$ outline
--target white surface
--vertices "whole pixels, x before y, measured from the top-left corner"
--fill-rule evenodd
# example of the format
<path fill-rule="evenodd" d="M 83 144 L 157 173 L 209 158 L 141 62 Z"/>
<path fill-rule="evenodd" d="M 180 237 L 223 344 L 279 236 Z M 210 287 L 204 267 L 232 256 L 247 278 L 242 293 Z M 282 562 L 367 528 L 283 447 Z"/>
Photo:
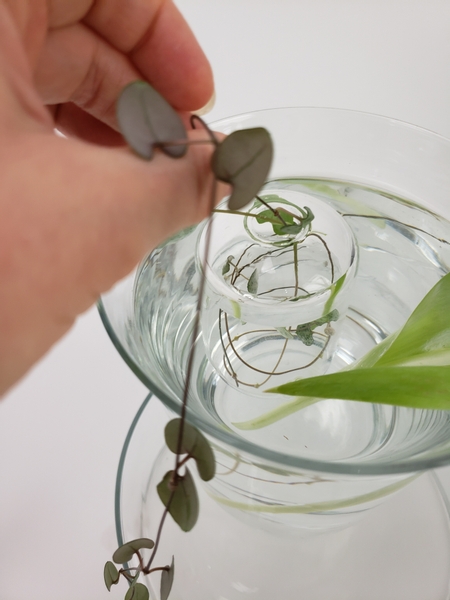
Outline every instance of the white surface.
<path fill-rule="evenodd" d="M 124 587 L 108 593 L 102 583 L 102 569 L 115 545 L 113 499 L 116 466 L 126 431 L 146 391 L 120 359 L 104 331 L 94 308 L 80 319 L 69 335 L 7 396 L 0 407 L 0 600 L 95 600 L 123 598 Z M 208 121 L 259 108 L 299 105 L 334 106 L 368 111 L 402 119 L 450 136 L 450 4 L 444 0 L 229 0 L 220 3 L 205 0 L 181 0 L 177 1 L 210 58 L 216 75 L 217 104 Z"/>

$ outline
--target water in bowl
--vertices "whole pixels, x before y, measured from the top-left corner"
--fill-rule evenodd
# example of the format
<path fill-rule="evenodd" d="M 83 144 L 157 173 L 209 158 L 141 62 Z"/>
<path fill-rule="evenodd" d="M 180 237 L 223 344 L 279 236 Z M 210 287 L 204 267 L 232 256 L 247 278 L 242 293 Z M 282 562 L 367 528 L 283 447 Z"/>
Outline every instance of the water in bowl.
<path fill-rule="evenodd" d="M 324 203 L 353 234 L 358 253 L 356 273 L 347 292 L 348 305 L 333 344 L 333 352 L 315 363 L 313 372 L 306 370 L 280 380 L 273 375 L 262 389 L 299 377 L 338 370 L 352 364 L 387 336 L 402 326 L 418 303 L 438 280 L 448 272 L 450 264 L 450 223 L 413 202 L 380 191 L 344 182 L 298 179 L 270 181 L 260 194 L 297 195 L 299 206 Z M 219 315 L 201 319 L 204 330 L 198 337 L 193 382 L 189 400 L 190 409 L 201 417 L 267 449 L 328 462 L 366 463 L 399 460 L 430 451 L 447 443 L 450 429 L 450 414 L 442 411 L 423 411 L 346 401 L 328 400 L 312 404 L 264 427 L 254 426 L 262 416 L 288 402 L 285 396 L 266 394 L 257 388 L 236 384 L 228 369 L 220 367 L 222 349 L 210 335 L 211 329 L 218 326 Z M 180 400 L 182 396 L 200 273 L 198 256 L 201 234 L 201 226 L 177 241 L 165 244 L 155 250 L 141 267 L 135 288 L 136 326 L 131 334 L 142 369 L 163 393 Z M 284 341 L 282 335 L 274 334 L 243 343 L 240 350 L 242 360 L 235 360 L 236 369 L 254 360 L 261 371 L 273 369 L 274 355 Z M 284 359 L 295 361 L 303 351 L 307 361 L 309 349 L 292 343 L 292 350 L 285 352 Z M 220 224 L 213 229 L 213 236 L 221 236 Z"/>

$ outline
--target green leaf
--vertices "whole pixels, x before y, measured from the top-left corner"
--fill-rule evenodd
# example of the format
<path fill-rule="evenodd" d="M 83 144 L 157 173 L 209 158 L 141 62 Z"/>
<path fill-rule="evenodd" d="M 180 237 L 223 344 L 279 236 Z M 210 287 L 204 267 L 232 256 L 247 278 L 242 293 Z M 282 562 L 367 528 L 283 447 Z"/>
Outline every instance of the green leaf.
<path fill-rule="evenodd" d="M 326 315 L 314 321 L 307 323 L 298 325 L 296 329 L 296 334 L 299 340 L 303 342 L 306 346 L 310 346 L 314 344 L 314 339 L 312 334 L 314 329 L 332 321 L 337 321 L 339 317 L 339 311 L 335 309 Z"/>
<path fill-rule="evenodd" d="M 303 226 L 299 224 L 294 224 L 296 225 L 284 225 L 279 228 L 280 233 L 284 235 L 295 235 L 299 233 L 303 228 Z"/>
<path fill-rule="evenodd" d="M 199 510 L 199 504 L 198 497 L 194 482 L 188 469 L 186 469 L 184 476 L 179 479 L 174 492 L 172 492 L 171 485 L 172 476 L 174 472 L 172 471 L 167 472 L 162 481 L 158 484 L 157 489 L 160 498 L 165 507 L 169 509 L 169 513 L 182 530 L 186 532 L 191 530 L 194 526 L 198 518 Z"/>
<path fill-rule="evenodd" d="M 260 224 L 270 223 L 273 227 L 275 225 L 282 226 L 283 222 L 279 215 L 280 212 L 286 223 L 293 223 L 293 218 L 291 214 L 286 212 L 282 209 L 278 209 L 278 215 L 274 213 L 274 211 L 270 209 L 266 209 L 261 211 L 255 215 L 256 221 Z M 286 213 L 286 216 L 282 214 L 282 213 Z"/>
<path fill-rule="evenodd" d="M 226 275 L 230 270 L 233 259 L 234 261 L 234 256 L 230 255 L 229 257 L 228 255 L 226 262 L 223 267 L 222 270 L 222 275 Z"/>
<path fill-rule="evenodd" d="M 146 586 L 141 583 L 134 583 L 128 590 L 125 596 L 125 600 L 149 600 L 149 592 Z"/>
<path fill-rule="evenodd" d="M 231 300 L 230 299 L 230 303 L 232 308 L 233 316 L 238 319 L 242 318 L 241 317 L 241 310 L 240 305 L 237 301 Z"/>
<path fill-rule="evenodd" d="M 269 392 L 298 396 L 331 399 L 341 399 L 438 410 L 450 410 L 450 366 L 442 367 L 382 367 L 351 370 L 295 381 L 270 389 Z"/>
<path fill-rule="evenodd" d="M 110 561 L 105 563 L 104 572 L 104 580 L 106 586 L 109 592 L 112 585 L 117 584 L 120 578 L 120 574 L 114 564 Z"/>
<path fill-rule="evenodd" d="M 185 140 L 187 136 L 182 119 L 172 107 L 154 88 L 144 81 L 136 81 L 124 87 L 118 99 L 116 109 L 119 128 L 125 139 L 134 151 L 139 155 L 148 160 L 152 158 L 154 147 L 160 144 L 178 140 Z M 162 151 L 175 158 L 183 156 L 187 149 L 187 144 L 165 145 L 161 146 Z"/>
<path fill-rule="evenodd" d="M 270 209 L 263 210 L 256 215 L 256 219 L 259 224 L 270 223 L 272 226 L 273 231 L 275 235 L 295 235 L 301 231 L 304 227 L 303 218 L 301 223 L 294 223 L 294 215 L 288 211 L 282 208 L 276 208 L 278 214 L 276 214 Z"/>
<path fill-rule="evenodd" d="M 185 421 L 183 429 L 183 437 L 181 447 L 181 454 L 189 454 L 196 462 L 199 474 L 204 481 L 208 481 L 214 477 L 215 473 L 215 460 L 213 451 L 208 441 L 200 431 Z M 178 449 L 178 441 L 181 419 L 177 418 L 172 420 L 166 425 L 165 432 L 165 440 L 168 447 L 172 452 L 176 453 Z"/>
<path fill-rule="evenodd" d="M 312 333 L 312 329 L 309 323 L 306 324 L 298 325 L 296 329 L 296 334 L 298 338 L 301 342 L 307 346 L 312 346 L 314 343 L 314 339 Z"/>
<path fill-rule="evenodd" d="M 419 304 L 402 329 L 392 334 L 376 346 L 349 369 L 333 375 L 324 375 L 318 378 L 306 379 L 275 388 L 268 391 L 303 396 L 253 420 L 235 425 L 244 428 L 259 428 L 272 423 L 304 407 L 305 396 L 351 399 L 406 406 L 425 409 L 442 408 L 448 409 L 450 390 L 448 381 L 450 365 L 450 273 L 441 278 Z M 323 391 L 328 386 L 328 395 L 323 396 Z M 367 389 L 361 391 L 361 385 Z"/>
<path fill-rule="evenodd" d="M 212 169 L 218 180 L 232 184 L 233 190 L 228 202 L 229 210 L 238 210 L 253 200 L 267 179 L 273 156 L 273 145 L 270 135 L 265 128 L 252 128 L 233 132 L 219 144 L 212 157 Z"/>
<path fill-rule="evenodd" d="M 168 570 L 162 570 L 161 580 L 160 595 L 160 600 L 167 600 L 169 596 L 173 584 L 174 576 L 174 558 L 172 555 L 172 561 L 170 567 L 168 567 Z"/>
<path fill-rule="evenodd" d="M 122 564 L 128 562 L 138 550 L 145 549 L 151 549 L 155 546 L 153 540 L 146 538 L 138 538 L 127 543 L 119 547 L 114 553 L 112 559 L 117 564 Z"/>
<path fill-rule="evenodd" d="M 258 272 L 256 268 L 252 273 L 248 281 L 247 288 L 248 292 L 253 295 L 257 294 L 258 288 Z"/>
<path fill-rule="evenodd" d="M 404 364 L 426 358 L 428 354 L 447 354 L 450 349 L 450 273 L 441 278 L 438 282 L 422 300 L 412 314 L 405 325 L 381 357 L 375 363 L 376 367 L 386 366 L 398 364 Z"/>

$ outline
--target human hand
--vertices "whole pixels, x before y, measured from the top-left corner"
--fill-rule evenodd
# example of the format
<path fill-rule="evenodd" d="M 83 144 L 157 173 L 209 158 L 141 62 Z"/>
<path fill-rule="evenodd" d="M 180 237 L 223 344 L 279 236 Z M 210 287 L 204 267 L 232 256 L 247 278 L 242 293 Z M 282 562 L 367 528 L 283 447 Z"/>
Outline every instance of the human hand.
<path fill-rule="evenodd" d="M 6 390 L 68 330 L 75 318 L 116 281 L 127 274 L 149 249 L 180 228 L 197 222 L 206 216 L 212 179 L 209 164 L 211 149 L 209 145 L 192 146 L 184 158 L 174 160 L 158 152 L 150 163 L 144 162 L 122 146 L 123 140 L 116 130 L 114 104 L 121 89 L 134 79 L 146 79 L 179 111 L 191 111 L 204 105 L 212 95 L 213 84 L 210 66 L 176 7 L 168 0 L 0 0 L 0 180 L 1 184 L 0 271 L 0 393 Z M 54 136 L 55 124 L 72 138 L 64 139 Z M 205 136 L 200 132 L 190 132 L 191 137 Z"/>

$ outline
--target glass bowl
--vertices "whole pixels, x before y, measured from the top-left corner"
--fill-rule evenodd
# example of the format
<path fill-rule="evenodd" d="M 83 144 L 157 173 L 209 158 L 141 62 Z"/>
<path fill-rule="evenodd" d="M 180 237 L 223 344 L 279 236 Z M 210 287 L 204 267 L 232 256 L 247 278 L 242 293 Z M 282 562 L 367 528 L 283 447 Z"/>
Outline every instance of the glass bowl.
<path fill-rule="evenodd" d="M 209 437 L 216 455 L 218 474 L 206 487 L 208 494 L 236 517 L 260 528 L 285 527 L 310 532 L 342 528 L 416 477 L 419 472 L 450 463 L 450 414 L 444 411 L 425 411 L 330 399 L 311 403 L 267 424 L 267 417 L 290 399 L 263 393 L 267 387 L 301 376 L 346 368 L 402 325 L 429 289 L 450 269 L 450 206 L 447 199 L 450 186 L 450 141 L 431 132 L 392 119 L 345 110 L 314 108 L 282 108 L 237 116 L 215 123 L 212 128 L 227 134 L 238 129 L 263 126 L 269 130 L 274 140 L 275 156 L 270 178 L 260 195 L 269 202 L 288 202 L 299 210 L 309 206 L 320 224 L 316 234 L 330 243 L 305 250 L 304 239 L 298 241 L 305 254 L 301 266 L 303 297 L 297 282 L 290 298 L 282 298 L 265 288 L 264 298 L 256 297 L 252 287 L 224 286 L 220 271 L 242 241 L 242 216 L 214 215 L 212 254 L 206 266 L 208 281 L 186 418 Z M 175 414 L 180 408 L 199 280 L 202 272 L 203 224 L 152 251 L 133 274 L 102 297 L 98 307 L 106 329 L 124 360 L 151 391 Z M 287 340 L 291 332 L 322 313 L 327 305 L 336 318 L 320 327 L 307 345 Z M 284 269 L 272 248 L 263 275 Z M 246 229 L 252 240 L 268 234 L 253 224 Z M 270 373 L 267 382 L 251 377 L 259 373 Z M 289 255 L 286 260 L 291 273 L 296 258 Z M 274 373 L 283 359 L 287 363 L 280 373 Z M 291 366 L 301 356 L 301 370 Z M 261 254 L 248 260 L 262 264 Z M 336 282 L 343 278 L 343 283 L 336 294 Z M 240 253 L 247 256 L 249 244 Z"/>

